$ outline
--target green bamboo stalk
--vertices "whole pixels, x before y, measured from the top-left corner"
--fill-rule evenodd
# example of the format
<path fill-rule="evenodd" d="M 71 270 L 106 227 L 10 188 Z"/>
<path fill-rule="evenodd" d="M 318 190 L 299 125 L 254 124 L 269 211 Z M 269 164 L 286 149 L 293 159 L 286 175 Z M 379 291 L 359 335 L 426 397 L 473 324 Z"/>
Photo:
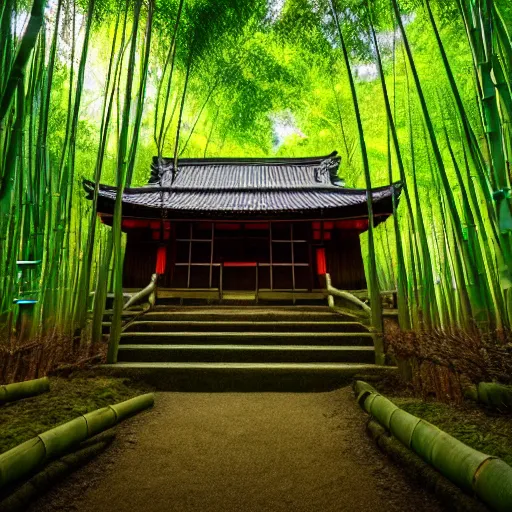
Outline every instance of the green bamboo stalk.
<path fill-rule="evenodd" d="M 487 276 L 483 268 L 483 256 L 481 252 L 476 230 L 476 220 L 473 214 L 470 202 L 470 196 L 467 192 L 466 187 L 447 132 L 446 127 L 444 128 L 447 145 L 461 194 L 461 198 L 466 221 L 466 226 L 468 234 L 468 246 L 471 259 L 474 263 L 475 270 L 479 277 L 478 282 L 479 291 L 482 295 L 486 310 L 490 316 L 489 321 L 494 314 L 495 316 L 489 329 L 493 330 L 497 328 L 501 330 L 503 326 L 500 312 L 496 308 L 497 304 L 492 300 L 490 287 L 492 288 L 487 281 Z"/>
<path fill-rule="evenodd" d="M 469 122 L 452 70 L 433 15 L 430 4 L 430 0 L 425 0 L 425 4 L 431 26 L 433 30 L 443 63 L 444 67 L 462 124 L 463 131 L 465 136 L 475 169 L 477 171 L 481 187 L 489 205 L 492 205 L 492 187 L 487 174 L 484 169 L 484 159 L 473 130 Z M 493 212 L 491 207 L 488 212 Z"/>
<path fill-rule="evenodd" d="M 412 126 L 412 113 L 409 107 L 409 138 L 411 150 L 411 166 L 416 215 L 416 223 L 419 242 L 421 261 L 421 272 L 423 285 L 422 292 L 422 309 L 424 313 L 423 320 L 426 330 L 431 330 L 439 321 L 438 307 L 436 297 L 433 273 L 433 267 L 430 248 L 424 221 L 424 212 L 421 203 L 418 184 L 415 153 L 414 136 Z"/>
<path fill-rule="evenodd" d="M 89 0 L 86 18 L 84 37 L 77 76 L 74 105 L 70 126 L 69 140 L 65 166 L 61 175 L 60 186 L 63 193 L 58 205 L 57 216 L 62 227 L 57 242 L 60 247 L 65 238 L 64 250 L 61 265 L 65 270 L 70 263 L 70 236 L 72 213 L 74 180 L 76 157 L 76 143 L 79 117 L 88 52 L 96 0 Z M 66 271 L 60 273 L 62 290 L 61 297 L 60 316 L 62 324 L 67 329 L 73 329 L 73 300 L 71 296 L 66 297 L 67 294 L 71 295 L 71 273 Z"/>
<path fill-rule="evenodd" d="M 209 89 L 208 93 L 196 117 L 186 140 L 182 148 L 180 149 L 178 157 L 180 157 L 184 153 L 191 138 L 194 132 L 198 122 L 204 110 L 211 98 L 215 90 L 220 83 L 220 80 L 217 80 Z"/>
<path fill-rule="evenodd" d="M 189 81 L 193 58 L 194 48 L 193 42 L 189 50 L 189 53 L 184 82 L 181 98 L 179 115 L 177 125 L 174 145 L 173 168 L 173 180 L 174 180 L 178 171 L 178 156 L 180 135 L 182 123 L 182 118 L 184 110 Z"/>
<path fill-rule="evenodd" d="M 0 218 L 6 216 L 11 229 L 9 233 L 9 245 L 5 254 L 7 261 L 6 275 L 10 276 L 14 276 L 14 267 L 18 252 L 21 228 L 20 217 L 17 213 L 18 205 L 21 204 L 22 194 L 22 178 L 19 171 L 23 148 L 23 126 L 25 115 L 25 97 L 24 76 L 22 75 L 17 86 L 16 99 L 16 114 L 15 121 L 13 125 L 13 133 L 11 137 L 6 157 L 7 174 L 8 178 L 4 188 L 4 195 L 0 203 Z M 10 278 L 8 283 L 9 287 L 4 290 L 0 311 L 4 311 L 8 308 L 7 304 L 12 304 L 14 279 Z"/>
<path fill-rule="evenodd" d="M 41 177 L 40 190 L 51 189 L 50 185 L 51 175 L 47 163 L 47 150 L 51 93 L 55 66 L 58 36 L 63 0 L 58 0 L 54 27 L 48 63 L 45 69 L 45 73 L 43 79 L 43 87 L 41 103 L 39 123 L 38 142 L 35 154 L 35 164 Z M 41 194 L 41 201 L 39 218 L 41 219 L 45 210 L 45 204 L 52 202 L 47 200 L 46 194 Z M 43 241 L 38 242 L 38 254 L 41 254 Z"/>
<path fill-rule="evenodd" d="M 86 319 L 87 301 L 89 294 L 90 276 L 96 230 L 97 203 L 100 183 L 106 149 L 108 141 L 109 130 L 117 79 L 122 61 L 127 21 L 127 4 L 126 4 L 123 23 L 120 47 L 116 61 L 115 56 L 115 51 L 121 11 L 121 5 L 118 9 L 112 44 L 105 88 L 105 92 L 102 110 L 102 117 L 94 177 L 95 186 L 92 201 L 88 234 L 84 249 L 84 262 L 82 266 L 79 284 L 80 291 L 77 295 L 75 310 L 76 323 L 80 330 L 84 330 Z M 114 66 L 114 62 L 116 62 L 113 79 L 112 74 Z M 106 286 L 105 280 L 99 286 Z M 111 79 L 114 83 L 110 89 Z"/>
<path fill-rule="evenodd" d="M 350 157 L 350 152 L 347 141 L 341 110 L 339 99 L 335 89 L 333 77 L 334 69 L 330 75 L 329 74 L 332 92 L 335 100 L 339 124 L 346 155 L 347 165 L 351 166 Z"/>
<path fill-rule="evenodd" d="M 111 260 L 112 260 L 113 242 L 112 230 L 108 229 L 106 237 L 105 249 L 99 254 L 101 259 L 96 284 L 93 308 L 93 313 L 91 333 L 91 339 L 92 343 L 101 343 L 103 336 L 102 329 L 107 293 L 108 274 Z"/>
<path fill-rule="evenodd" d="M 27 106 L 27 112 L 28 122 L 25 152 L 27 156 L 26 171 L 23 176 L 25 192 L 24 205 L 26 212 L 23 228 L 22 246 L 21 250 L 22 254 L 22 259 L 29 260 L 34 259 L 34 235 L 33 228 L 37 221 L 38 213 L 34 205 L 37 201 L 38 191 L 39 187 L 34 187 L 38 180 L 37 171 L 34 167 L 33 154 L 32 149 L 34 145 L 37 114 L 37 106 L 36 97 L 40 81 L 41 67 L 40 62 L 44 57 L 45 43 L 45 25 L 43 24 L 37 43 L 35 47 L 31 61 L 28 84 L 28 88 L 25 99 Z"/>
<path fill-rule="evenodd" d="M 13 53 L 12 48 L 13 43 L 12 38 L 12 29 L 11 24 L 14 17 L 14 4 L 13 0 L 5 0 L 2 9 L 2 15 L 0 19 L 0 69 L 2 72 L 0 75 L 0 91 L 4 90 L 6 82 L 8 78 L 12 62 L 11 63 Z M 1 129 L 2 123 L 1 122 L 0 127 Z"/>
<path fill-rule="evenodd" d="M 131 97 L 133 83 L 136 52 L 137 31 L 142 1 L 136 0 L 134 4 L 134 14 L 131 39 L 131 44 L 126 83 L 122 122 L 117 157 L 117 187 L 112 229 L 113 233 L 113 245 L 114 267 L 113 279 L 114 287 L 114 301 L 107 359 L 108 364 L 117 362 L 117 354 L 121 330 L 121 317 L 123 306 L 123 297 L 122 282 L 123 264 L 121 238 L 122 204 L 123 191 L 125 187 L 128 168 L 127 162 L 128 150 L 128 140 L 130 119 Z"/>
<path fill-rule="evenodd" d="M 417 273 L 418 266 L 416 265 L 417 257 L 416 241 L 411 217 L 407 215 L 407 239 L 408 243 L 406 247 L 408 251 L 409 273 L 412 277 L 409 281 L 408 292 L 411 321 L 411 327 L 415 330 L 419 329 L 421 321 L 419 290 L 419 283 Z"/>
<path fill-rule="evenodd" d="M 368 263 L 370 283 L 370 296 L 372 315 L 372 325 L 378 332 L 382 332 L 383 326 L 382 312 L 375 253 L 374 230 L 374 223 L 372 197 L 372 193 L 367 193 L 367 201 L 369 225 L 368 234 Z M 347 71 L 359 136 L 359 141 L 362 157 L 366 187 L 369 192 L 372 188 L 370 170 L 363 128 L 354 80 L 351 69 L 350 60 L 339 21 L 336 7 L 335 0 L 329 0 L 329 4 L 335 23 L 340 42 L 345 64 Z M 383 362 L 384 354 L 376 354 L 377 361 Z"/>
<path fill-rule="evenodd" d="M 36 150 L 36 162 L 41 178 L 41 187 L 44 192 L 41 198 L 39 220 L 43 219 L 37 254 L 41 255 L 42 263 L 41 297 L 44 299 L 39 301 L 37 315 L 40 330 L 44 332 L 43 319 L 45 308 L 45 292 L 46 282 L 44 278 L 48 273 L 50 263 L 48 250 L 44 250 L 44 245 L 48 246 L 52 238 L 51 226 L 52 222 L 53 203 L 51 193 L 53 189 L 53 182 L 51 170 L 49 165 L 48 142 L 49 118 L 51 95 L 55 65 L 58 36 L 63 0 L 58 0 L 56 16 L 48 64 L 45 71 L 44 82 L 44 90 L 42 94 L 39 124 L 38 144 Z"/>
<path fill-rule="evenodd" d="M 500 127 L 500 120 L 492 67 L 494 56 L 492 38 L 493 30 L 491 6 L 492 2 L 486 2 L 482 4 L 481 0 L 474 1 L 470 4 L 458 0 L 465 24 L 468 37 L 474 56 L 477 79 L 479 86 L 483 120 L 490 151 L 492 169 L 496 188 L 500 190 L 510 188 L 503 151 L 503 142 Z"/>
<path fill-rule="evenodd" d="M 412 214 L 412 208 L 408 190 L 404 166 L 395 124 L 393 117 L 385 78 L 382 65 L 382 61 L 373 23 L 370 13 L 370 30 L 375 50 L 376 57 L 388 123 L 388 136 L 391 135 L 403 190 L 406 199 L 410 214 Z M 404 257 L 397 211 L 397 202 L 395 196 L 393 196 L 393 217 L 395 233 L 398 271 L 397 288 L 399 316 L 399 320 L 401 327 L 405 330 L 409 330 L 411 326 L 409 315 L 409 307 L 407 297 L 407 276 L 404 261 Z M 389 180 L 391 186 L 392 184 L 392 174 L 391 155 L 388 138 L 389 170 Z"/>
<path fill-rule="evenodd" d="M 162 158 L 163 143 L 165 136 L 166 119 L 168 104 L 170 96 L 172 81 L 175 65 L 176 52 L 177 48 L 176 40 L 181 19 L 184 2 L 184 0 L 180 0 L 179 4 L 168 54 L 164 67 L 161 81 L 160 81 L 157 93 L 157 98 L 154 125 L 154 138 L 158 152 L 158 157 Z M 167 68 L 169 65 L 171 66 L 167 82 L 167 86 L 162 116 L 159 130 L 157 129 L 159 117 L 159 108 L 161 92 Z"/>
<path fill-rule="evenodd" d="M 392 4 L 399 29 L 402 37 L 404 48 L 406 52 L 418 95 L 425 123 L 444 193 L 447 199 L 448 209 L 456 235 L 458 245 L 463 249 L 464 257 L 464 261 L 468 262 L 467 273 L 468 271 L 468 282 L 473 285 L 477 284 L 478 279 L 474 272 L 473 266 L 466 248 L 463 243 L 463 237 L 461 224 L 450 185 L 448 180 L 441 152 L 436 137 L 432 121 L 430 116 L 421 84 L 401 17 L 397 2 L 397 0 L 392 0 Z M 478 292 L 472 285 L 472 307 L 474 307 L 473 316 L 478 322 L 484 312 L 482 307 Z"/>
<path fill-rule="evenodd" d="M 64 221 L 62 212 L 65 211 L 65 207 L 67 188 L 65 181 L 65 164 L 67 160 L 67 154 L 70 137 L 73 111 L 73 90 L 75 70 L 76 36 L 76 5 L 73 2 L 71 22 L 71 47 L 69 77 L 69 87 L 67 97 L 67 108 L 65 133 L 58 166 L 51 181 L 53 186 L 51 193 L 58 193 L 55 207 L 49 202 L 52 215 L 47 217 L 49 240 L 45 251 L 42 278 L 43 287 L 41 291 L 42 303 L 42 309 L 41 316 L 45 318 L 45 322 L 55 334 L 59 328 L 56 319 L 58 308 L 58 302 L 59 277 L 58 268 L 61 258 L 65 229 Z"/>
<path fill-rule="evenodd" d="M 36 43 L 38 35 L 44 20 L 44 12 L 45 0 L 34 0 L 28 24 L 25 32 L 22 37 L 14 62 L 10 70 L 4 86 L 0 93 L 0 125 L 9 111 L 10 104 L 19 83 L 23 76 L 25 67 L 29 60 L 33 49 Z M 6 193 L 0 185 L 0 201 Z"/>
<path fill-rule="evenodd" d="M 145 38 L 144 44 L 145 50 L 141 68 L 141 74 L 139 90 L 137 96 L 138 97 L 136 113 L 134 123 L 134 131 L 132 139 L 127 173 L 126 184 L 130 188 L 133 175 L 141 125 L 143 111 L 146 94 L 146 87 L 149 63 L 150 56 L 151 42 L 154 8 L 154 0 L 148 0 L 148 11 L 146 23 Z"/>

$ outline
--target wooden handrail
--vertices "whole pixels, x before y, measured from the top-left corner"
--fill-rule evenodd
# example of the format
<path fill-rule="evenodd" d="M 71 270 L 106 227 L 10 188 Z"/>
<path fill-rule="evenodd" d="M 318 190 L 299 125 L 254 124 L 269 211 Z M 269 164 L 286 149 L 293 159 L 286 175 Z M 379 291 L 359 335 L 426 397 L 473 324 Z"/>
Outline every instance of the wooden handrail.
<path fill-rule="evenodd" d="M 132 295 L 128 301 L 124 305 L 122 310 L 125 310 L 144 299 L 145 297 L 150 296 L 155 294 L 158 277 L 156 273 L 151 276 L 151 281 L 146 287 Z"/>
<path fill-rule="evenodd" d="M 127 310 L 132 306 L 147 297 L 147 301 L 141 311 L 135 314 L 124 323 L 122 327 L 123 332 L 136 320 L 141 316 L 149 312 L 154 307 L 156 300 L 156 294 L 158 275 L 157 273 L 151 275 L 151 280 L 148 286 L 133 295 L 123 307 L 123 311 Z"/>
<path fill-rule="evenodd" d="M 328 295 L 328 299 L 329 307 L 333 308 L 335 307 L 334 300 L 334 296 L 342 298 L 358 306 L 369 316 L 371 315 L 371 308 L 355 296 L 349 292 L 340 290 L 332 286 L 331 275 L 327 273 L 325 274 L 326 290 Z"/>

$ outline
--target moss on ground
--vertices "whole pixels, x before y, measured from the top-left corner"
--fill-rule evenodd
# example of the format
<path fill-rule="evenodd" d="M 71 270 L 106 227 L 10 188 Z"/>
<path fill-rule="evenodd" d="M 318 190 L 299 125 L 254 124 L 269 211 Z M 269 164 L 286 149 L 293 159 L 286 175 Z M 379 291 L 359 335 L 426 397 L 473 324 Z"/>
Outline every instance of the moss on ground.
<path fill-rule="evenodd" d="M 40 395 L 0 406 L 0 454 L 23 442 L 45 431 L 87 412 L 131 398 L 139 394 L 151 391 L 144 384 L 132 382 L 128 379 L 97 376 L 86 373 L 79 373 L 68 378 L 56 377 L 50 377 L 50 392 Z"/>
<path fill-rule="evenodd" d="M 367 380 L 380 392 L 404 410 L 433 424 L 471 447 L 487 454 L 499 457 L 512 466 L 512 415 L 501 414 L 491 410 L 482 405 L 469 401 L 459 404 L 448 404 L 430 400 L 426 400 L 413 396 L 410 390 L 394 375 L 383 377 L 361 376 L 361 380 Z"/>
<path fill-rule="evenodd" d="M 488 411 L 476 404 L 466 403 L 459 405 L 452 405 L 436 402 L 425 401 L 415 398 L 393 397 L 392 395 L 388 397 L 406 411 L 428 421 L 471 447 L 487 454 L 499 457 L 512 466 L 512 415 L 502 415 Z"/>

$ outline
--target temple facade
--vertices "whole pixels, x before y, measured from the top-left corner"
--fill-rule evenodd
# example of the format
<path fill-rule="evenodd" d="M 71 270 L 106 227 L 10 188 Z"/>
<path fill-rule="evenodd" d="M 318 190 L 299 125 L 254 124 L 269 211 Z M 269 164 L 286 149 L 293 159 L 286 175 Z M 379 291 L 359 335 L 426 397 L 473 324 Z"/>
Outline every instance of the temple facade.
<path fill-rule="evenodd" d="M 247 300 L 315 297 L 323 294 L 325 273 L 330 273 L 333 286 L 345 290 L 359 290 L 367 288 L 359 236 L 368 229 L 367 190 L 346 188 L 338 176 L 340 158 L 334 153 L 328 156 L 311 158 L 234 158 L 180 159 L 176 170 L 172 159 L 153 159 L 151 178 L 146 186 L 125 189 L 122 201 L 122 228 L 127 236 L 124 264 L 124 287 L 128 289 L 145 287 L 154 272 L 159 273 L 159 297 L 225 299 L 238 297 Z M 396 184 L 371 190 L 375 225 L 386 220 L 393 212 L 393 201 L 398 204 L 402 184 Z M 112 225 L 116 188 L 100 184 L 98 200 L 98 213 L 105 224 Z M 91 200 L 94 192 L 94 183 L 85 180 L 84 186 Z"/>

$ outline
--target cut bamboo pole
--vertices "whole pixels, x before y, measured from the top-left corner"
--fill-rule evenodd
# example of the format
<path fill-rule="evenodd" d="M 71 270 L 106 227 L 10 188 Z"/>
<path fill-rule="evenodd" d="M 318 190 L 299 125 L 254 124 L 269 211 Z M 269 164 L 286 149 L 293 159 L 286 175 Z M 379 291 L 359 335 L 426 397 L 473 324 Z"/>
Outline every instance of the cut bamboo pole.
<path fill-rule="evenodd" d="M 81 442 L 113 426 L 130 416 L 150 407 L 154 404 L 154 395 L 149 393 L 85 414 L 45 432 L 23 443 L 0 455 L 0 489 L 28 475 L 51 459 L 61 455 Z"/>
<path fill-rule="evenodd" d="M 450 480 L 467 492 L 473 492 L 496 512 L 509 512 L 512 508 L 512 468 L 502 460 L 478 451 L 466 445 L 433 425 L 402 410 L 390 401 L 361 381 L 356 381 L 354 387 L 360 405 L 386 429 L 406 446 L 411 449 L 425 461 L 433 466 Z"/>
<path fill-rule="evenodd" d="M 7 402 L 11 402 L 43 393 L 50 390 L 50 383 L 48 377 L 43 377 L 43 378 L 21 382 L 0 386 L 0 404 Z"/>

